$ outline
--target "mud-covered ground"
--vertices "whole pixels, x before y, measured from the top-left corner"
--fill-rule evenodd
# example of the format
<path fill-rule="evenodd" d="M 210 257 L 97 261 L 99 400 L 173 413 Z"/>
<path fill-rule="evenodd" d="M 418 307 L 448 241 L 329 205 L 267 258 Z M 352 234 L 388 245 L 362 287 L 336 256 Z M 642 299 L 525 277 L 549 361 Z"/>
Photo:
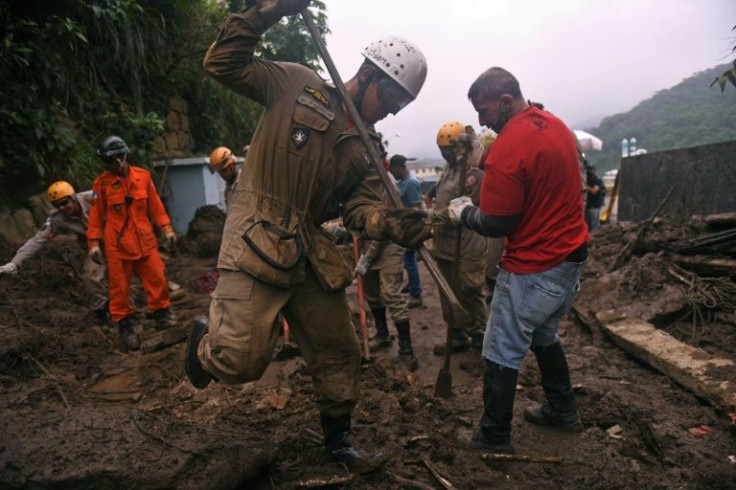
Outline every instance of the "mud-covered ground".
<path fill-rule="evenodd" d="M 425 305 L 411 311 L 419 370 L 413 374 L 402 371 L 394 361 L 395 349 L 379 353 L 362 371 L 360 403 L 354 414 L 354 442 L 363 449 L 388 451 L 391 455 L 384 472 L 350 478 L 342 467 L 325 461 L 319 439 L 320 431 L 308 370 L 299 358 L 273 362 L 261 381 L 241 386 L 214 384 L 199 392 L 189 385 L 183 372 L 184 342 L 149 354 L 120 354 L 114 332 L 97 329 L 84 305 L 84 293 L 76 272 L 80 250 L 74 240 L 57 240 L 43 255 L 25 264 L 19 275 L 0 279 L 0 488 L 206 488 L 281 489 L 310 486 L 376 489 L 409 488 L 443 488 L 431 468 L 457 488 L 664 489 L 736 489 L 736 427 L 732 421 L 670 379 L 627 355 L 589 323 L 599 310 L 618 308 L 653 322 L 661 328 L 716 355 L 736 359 L 736 329 L 732 315 L 717 313 L 709 325 L 692 327 L 688 319 L 678 321 L 687 311 L 683 292 L 668 273 L 667 255 L 658 251 L 657 237 L 678 233 L 656 224 L 628 263 L 613 273 L 610 266 L 635 228 L 610 224 L 598 231 L 576 311 L 560 328 L 586 430 L 579 434 L 562 433 L 524 423 L 522 410 L 543 401 L 535 359 L 528 355 L 520 372 L 512 437 L 517 454 L 562 457 L 562 463 L 500 462 L 483 460 L 482 454 L 464 449 L 457 440 L 475 429 L 481 410 L 481 375 L 458 368 L 461 361 L 474 361 L 476 354 L 456 354 L 452 361 L 453 398 L 446 400 L 433 396 L 441 358 L 432 354 L 432 346 L 445 338 L 436 289 L 422 267 Z M 167 259 L 167 276 L 182 287 L 186 294 L 172 306 L 181 322 L 206 312 L 209 297 L 202 289 L 212 284 L 215 261 L 208 246 L 199 241 Z M 132 293 L 139 306 L 142 333 L 153 331 L 139 287 Z M 0 262 L 11 259 L 16 245 L 0 242 Z M 347 291 L 355 306 L 355 287 Z"/>

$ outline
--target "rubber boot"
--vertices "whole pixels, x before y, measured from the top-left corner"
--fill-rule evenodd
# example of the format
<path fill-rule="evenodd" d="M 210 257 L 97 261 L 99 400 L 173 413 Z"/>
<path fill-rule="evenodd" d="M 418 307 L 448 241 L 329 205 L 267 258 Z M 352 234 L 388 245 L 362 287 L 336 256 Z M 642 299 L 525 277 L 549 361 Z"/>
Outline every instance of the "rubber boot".
<path fill-rule="evenodd" d="M 107 307 L 101 309 L 95 310 L 93 312 L 94 321 L 97 326 L 104 331 L 109 331 L 109 326 L 110 319 Z"/>
<path fill-rule="evenodd" d="M 467 351 L 470 347 L 470 340 L 462 329 L 453 327 L 451 335 L 452 338 L 451 343 L 451 351 L 454 353 Z M 433 353 L 436 355 L 441 356 L 445 354 L 446 343 L 444 342 L 437 344 L 433 347 Z"/>
<path fill-rule="evenodd" d="M 549 346 L 540 347 L 532 346 L 531 350 L 535 354 L 542 380 L 542 384 L 546 397 L 546 402 L 541 406 L 525 410 L 524 417 L 527 421 L 539 425 L 551 426 L 568 432 L 578 432 L 583 429 L 576 401 L 574 397 L 564 350 L 559 341 Z"/>
<path fill-rule="evenodd" d="M 321 420 L 321 425 L 324 436 L 324 443 L 327 454 L 334 461 L 342 463 L 346 465 L 350 472 L 357 474 L 364 474 L 372 472 L 382 467 L 386 462 L 387 456 L 381 453 L 373 454 L 368 454 L 355 448 L 349 441 L 349 436 L 351 425 L 351 416 L 349 413 L 338 417 L 331 417 L 324 414 L 320 414 Z"/>
<path fill-rule="evenodd" d="M 376 335 L 370 342 L 369 348 L 371 352 L 381 350 L 390 347 L 392 343 L 392 340 L 389 335 L 385 307 L 381 307 L 379 308 L 371 309 L 371 313 L 373 314 L 376 331 Z"/>
<path fill-rule="evenodd" d="M 134 328 L 134 320 L 132 316 L 129 316 L 122 319 L 118 322 L 119 335 L 121 343 L 122 350 L 128 351 L 126 350 L 136 351 L 140 349 L 140 340 Z"/>
<path fill-rule="evenodd" d="M 208 319 L 205 317 L 199 317 L 193 322 L 187 346 L 187 355 L 185 361 L 185 371 L 189 380 L 195 388 L 202 389 L 206 387 L 212 380 L 217 381 L 218 380 L 204 369 L 199 359 L 197 352 L 201 340 L 208 331 Z"/>
<path fill-rule="evenodd" d="M 176 319 L 168 307 L 153 311 L 153 315 L 155 322 L 155 328 L 158 330 L 165 330 L 173 327 L 177 325 Z"/>
<path fill-rule="evenodd" d="M 413 372 L 417 369 L 419 364 L 417 359 L 414 354 L 411 340 L 410 327 L 410 322 L 408 320 L 395 323 L 398 334 L 399 346 L 399 353 L 398 358 L 402 365 L 408 370 Z"/>
<path fill-rule="evenodd" d="M 496 452 L 511 452 L 511 426 L 518 371 L 486 360 L 486 365 L 483 384 L 484 411 L 480 423 L 480 428 L 472 437 L 469 442 L 469 446 L 473 449 Z"/>

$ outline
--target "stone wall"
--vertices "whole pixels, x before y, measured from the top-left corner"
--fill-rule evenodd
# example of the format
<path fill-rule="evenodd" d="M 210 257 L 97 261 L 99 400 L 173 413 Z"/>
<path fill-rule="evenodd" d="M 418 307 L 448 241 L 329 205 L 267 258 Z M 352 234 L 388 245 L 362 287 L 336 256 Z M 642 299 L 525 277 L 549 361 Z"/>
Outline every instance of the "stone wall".
<path fill-rule="evenodd" d="M 673 221 L 686 222 L 694 213 L 703 215 L 736 211 L 736 141 L 726 142 L 676 150 L 657 152 L 621 159 L 618 219 L 625 221 L 637 221 L 647 219 L 652 215 L 671 187 L 675 187 L 673 193 L 660 213 Z"/>
<path fill-rule="evenodd" d="M 155 151 L 157 157 L 166 158 L 189 157 L 192 153 L 194 142 L 190 130 L 188 111 L 188 104 L 186 100 L 176 97 L 169 98 L 169 111 L 166 117 L 166 122 L 164 134 L 156 140 L 154 147 Z"/>

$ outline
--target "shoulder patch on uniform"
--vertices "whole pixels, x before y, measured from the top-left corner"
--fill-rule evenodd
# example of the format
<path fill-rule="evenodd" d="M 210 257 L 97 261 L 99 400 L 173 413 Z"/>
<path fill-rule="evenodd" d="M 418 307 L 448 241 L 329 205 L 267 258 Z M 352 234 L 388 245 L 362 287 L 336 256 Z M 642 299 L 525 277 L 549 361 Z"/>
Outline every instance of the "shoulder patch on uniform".
<path fill-rule="evenodd" d="M 304 92 L 309 94 L 313 96 L 317 100 L 326 106 L 330 106 L 330 100 L 319 90 L 309 86 L 304 86 Z"/>
<path fill-rule="evenodd" d="M 120 181 L 117 181 L 113 183 L 111 187 L 114 189 L 118 189 L 121 188 L 121 184 L 122 185 Z"/>
<path fill-rule="evenodd" d="M 308 141 L 310 133 L 310 129 L 302 127 L 293 127 L 291 133 L 291 143 L 294 147 L 298 149 L 304 146 Z"/>
<path fill-rule="evenodd" d="M 42 229 L 44 229 L 51 226 L 52 222 L 52 217 L 49 216 L 45 221 Z"/>

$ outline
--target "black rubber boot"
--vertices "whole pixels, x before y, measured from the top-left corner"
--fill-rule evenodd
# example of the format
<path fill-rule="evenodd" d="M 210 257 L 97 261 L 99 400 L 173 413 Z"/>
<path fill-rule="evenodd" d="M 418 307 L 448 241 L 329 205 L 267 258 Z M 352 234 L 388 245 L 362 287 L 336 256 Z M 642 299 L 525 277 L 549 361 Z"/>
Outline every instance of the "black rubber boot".
<path fill-rule="evenodd" d="M 97 326 L 104 331 L 108 331 L 109 329 L 110 318 L 109 313 L 107 307 L 101 309 L 95 310 L 93 312 L 94 321 Z"/>
<path fill-rule="evenodd" d="M 463 330 L 458 328 L 453 328 L 451 336 L 452 337 L 451 344 L 451 350 L 453 353 L 464 352 L 470 349 L 470 340 Z M 441 342 L 443 343 L 437 344 L 433 347 L 433 354 L 440 356 L 445 354 L 446 342 Z"/>
<path fill-rule="evenodd" d="M 566 358 L 561 343 L 557 342 L 549 346 L 539 347 L 532 346 L 531 350 L 535 355 L 542 379 L 542 384 L 547 400 L 542 406 L 524 410 L 524 417 L 527 421 L 539 425 L 551 426 L 568 432 L 579 432 L 583 429 L 576 401 L 573 394 Z"/>
<path fill-rule="evenodd" d="M 127 350 L 136 351 L 140 349 L 140 340 L 134 328 L 134 320 L 132 316 L 129 316 L 122 319 L 118 322 L 119 335 L 123 350 Z"/>
<path fill-rule="evenodd" d="M 199 317 L 193 323 L 187 345 L 187 356 L 185 360 L 185 371 L 189 380 L 195 388 L 202 389 L 206 387 L 212 380 L 217 381 L 218 380 L 204 369 L 197 355 L 197 351 L 201 340 L 208 331 L 208 319 L 205 317 Z"/>
<path fill-rule="evenodd" d="M 156 310 L 152 313 L 155 321 L 155 326 L 157 330 L 165 330 L 173 327 L 177 325 L 176 319 L 168 307 L 162 309 Z"/>
<path fill-rule="evenodd" d="M 370 351 L 376 351 L 390 347 L 392 343 L 392 339 L 389 335 L 385 307 L 371 309 L 371 313 L 373 314 L 376 331 L 376 336 L 372 339 L 371 339 L 369 347 Z"/>
<path fill-rule="evenodd" d="M 410 327 L 410 322 L 408 321 L 396 322 L 396 328 L 398 333 L 399 347 L 399 352 L 398 359 L 404 366 L 408 370 L 413 372 L 417 369 L 419 364 L 417 359 L 414 354 L 411 340 Z"/>
<path fill-rule="evenodd" d="M 357 449 L 349 442 L 349 436 L 351 425 L 351 416 L 349 413 L 338 417 L 331 417 L 324 414 L 320 414 L 321 420 L 321 426 L 323 431 L 325 448 L 328 455 L 332 460 L 345 464 L 348 468 L 350 472 L 357 474 L 365 474 L 375 471 L 383 466 L 386 462 L 387 456 L 381 453 L 371 455 Z"/>
<path fill-rule="evenodd" d="M 513 409 L 518 371 L 486 360 L 486 365 L 483 384 L 484 411 L 480 423 L 480 429 L 474 434 L 469 442 L 469 446 L 474 449 L 496 452 L 511 452 L 511 423 L 513 416 Z"/>

